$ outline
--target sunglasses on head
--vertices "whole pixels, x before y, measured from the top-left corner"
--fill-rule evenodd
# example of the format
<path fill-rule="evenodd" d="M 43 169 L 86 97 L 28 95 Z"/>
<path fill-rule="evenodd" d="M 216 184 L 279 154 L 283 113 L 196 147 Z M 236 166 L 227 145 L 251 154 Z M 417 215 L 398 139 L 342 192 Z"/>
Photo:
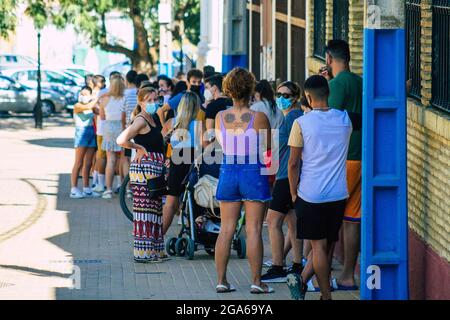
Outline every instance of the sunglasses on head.
<path fill-rule="evenodd" d="M 276 93 L 276 97 L 278 98 L 283 97 L 286 99 L 289 99 L 293 97 L 293 95 L 292 94 L 284 93 L 278 93 L 280 92 Z"/>

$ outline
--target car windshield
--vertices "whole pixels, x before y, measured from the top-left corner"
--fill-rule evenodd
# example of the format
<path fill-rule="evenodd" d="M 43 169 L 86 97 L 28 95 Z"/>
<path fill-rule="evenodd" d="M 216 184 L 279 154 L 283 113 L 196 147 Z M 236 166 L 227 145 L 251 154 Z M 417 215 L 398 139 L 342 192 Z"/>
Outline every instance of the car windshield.
<path fill-rule="evenodd" d="M 70 79 L 58 73 L 51 71 L 46 71 L 47 79 L 48 82 L 55 83 L 65 84 Z"/>
<path fill-rule="evenodd" d="M 82 69 L 66 69 L 69 71 L 77 74 L 83 77 L 84 77 L 89 74 L 88 72 Z"/>

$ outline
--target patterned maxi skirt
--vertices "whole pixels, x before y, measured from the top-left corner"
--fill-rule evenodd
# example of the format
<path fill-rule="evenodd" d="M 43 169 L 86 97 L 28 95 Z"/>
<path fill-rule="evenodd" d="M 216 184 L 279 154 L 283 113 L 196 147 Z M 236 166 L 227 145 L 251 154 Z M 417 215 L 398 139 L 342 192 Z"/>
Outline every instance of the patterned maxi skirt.
<path fill-rule="evenodd" d="M 157 261 L 164 253 L 164 240 L 162 226 L 162 197 L 155 199 L 150 199 L 146 179 L 160 177 L 164 172 L 165 163 L 163 154 L 157 153 L 149 153 L 149 157 L 142 160 L 140 165 L 134 161 L 130 164 L 130 183 L 132 187 L 133 196 L 134 236 L 134 257 L 135 261 L 148 262 Z"/>

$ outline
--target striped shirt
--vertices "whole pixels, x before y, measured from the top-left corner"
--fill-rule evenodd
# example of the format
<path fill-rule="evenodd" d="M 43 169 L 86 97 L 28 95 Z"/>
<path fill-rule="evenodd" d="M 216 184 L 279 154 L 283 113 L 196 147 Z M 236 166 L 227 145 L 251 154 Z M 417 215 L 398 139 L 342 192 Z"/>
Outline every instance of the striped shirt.
<path fill-rule="evenodd" d="M 132 88 L 125 90 L 124 97 L 124 101 L 125 101 L 121 110 L 123 112 L 126 114 L 126 120 L 127 126 L 130 122 L 130 118 L 132 113 L 136 107 L 138 102 L 137 99 L 137 89 L 135 88 Z"/>

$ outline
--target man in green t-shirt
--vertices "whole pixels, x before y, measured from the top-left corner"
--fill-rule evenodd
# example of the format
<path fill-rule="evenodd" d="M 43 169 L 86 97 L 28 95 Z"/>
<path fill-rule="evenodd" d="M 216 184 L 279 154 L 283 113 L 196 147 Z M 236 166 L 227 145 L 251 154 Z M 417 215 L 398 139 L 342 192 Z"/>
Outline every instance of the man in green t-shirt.
<path fill-rule="evenodd" d="M 362 148 L 362 135 L 361 131 L 354 131 L 351 137 L 349 151 L 347 161 L 347 179 L 349 195 L 346 208 L 343 227 L 344 247 L 344 268 L 342 274 L 337 282 L 340 290 L 358 290 L 354 274 L 360 248 L 361 201 L 361 170 Z M 350 71 L 350 63 L 351 57 L 349 45 L 346 41 L 340 40 L 330 40 L 326 48 L 327 70 L 331 71 L 330 75 L 326 70 L 321 74 L 329 79 L 330 92 L 329 101 L 329 107 L 345 111 L 362 114 L 362 95 L 363 85 L 362 78 L 356 74 Z"/>

